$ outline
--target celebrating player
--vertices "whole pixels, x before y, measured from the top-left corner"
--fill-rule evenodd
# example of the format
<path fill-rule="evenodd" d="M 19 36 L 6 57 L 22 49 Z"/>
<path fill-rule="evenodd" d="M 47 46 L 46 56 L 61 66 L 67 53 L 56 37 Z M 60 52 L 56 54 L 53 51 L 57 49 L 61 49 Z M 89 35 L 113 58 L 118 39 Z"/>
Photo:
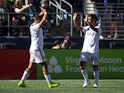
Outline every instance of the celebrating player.
<path fill-rule="evenodd" d="M 98 59 L 99 55 L 98 57 L 99 52 L 98 54 L 99 50 L 99 34 L 100 36 L 99 28 L 101 27 L 97 26 L 96 27 L 97 16 L 94 14 L 90 14 L 86 15 L 85 19 L 84 20 L 87 24 L 87 26 L 83 27 L 80 26 L 77 21 L 77 13 L 74 13 L 73 18 L 74 26 L 75 26 L 77 30 L 82 31 L 83 31 L 85 35 L 84 40 L 83 46 L 80 56 L 80 63 L 81 73 L 84 78 L 84 83 L 82 87 L 86 87 L 88 86 L 90 82 L 88 78 L 87 70 L 85 66 L 87 62 L 91 63 L 93 67 L 94 71 L 94 74 L 95 82 L 93 86 L 95 88 L 99 87 L 98 86 L 99 73 L 98 66 Z"/>
<path fill-rule="evenodd" d="M 54 83 L 51 81 L 51 77 L 48 71 L 48 66 L 46 61 L 45 54 L 43 50 L 43 32 L 42 27 L 45 21 L 46 21 L 47 15 L 46 9 L 45 9 L 41 7 L 40 6 L 41 12 L 40 14 L 35 16 L 34 19 L 34 21 L 30 26 L 31 42 L 30 49 L 30 61 L 28 66 L 24 72 L 22 77 L 18 84 L 19 87 L 26 87 L 26 84 L 24 83 L 27 78 L 28 78 L 31 71 L 35 66 L 36 64 L 37 63 L 42 65 L 42 70 L 45 78 L 48 84 L 49 89 L 50 88 L 53 88 L 59 86 L 59 83 Z"/>

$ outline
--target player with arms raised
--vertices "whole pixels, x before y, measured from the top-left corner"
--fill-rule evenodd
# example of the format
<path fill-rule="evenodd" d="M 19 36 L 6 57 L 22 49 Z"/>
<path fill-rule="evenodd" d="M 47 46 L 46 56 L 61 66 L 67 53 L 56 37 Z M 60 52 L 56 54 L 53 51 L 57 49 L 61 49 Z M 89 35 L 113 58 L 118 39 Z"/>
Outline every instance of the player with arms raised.
<path fill-rule="evenodd" d="M 94 71 L 94 74 L 95 82 L 93 86 L 95 88 L 99 87 L 98 86 L 99 73 L 98 66 L 98 59 L 99 55 L 98 57 L 99 53 L 98 54 L 99 50 L 99 41 L 100 31 L 99 33 L 100 26 L 97 26 L 96 20 L 97 22 L 97 16 L 94 14 L 87 14 L 84 20 L 86 22 L 87 26 L 82 27 L 78 24 L 77 19 L 77 13 L 74 13 L 73 18 L 74 26 L 75 26 L 77 30 L 82 31 L 83 31 L 85 36 L 84 37 L 84 41 L 82 50 L 80 56 L 80 63 L 81 73 L 84 78 L 84 83 L 82 87 L 86 87 L 88 86 L 90 82 L 88 78 L 87 70 L 85 65 L 86 65 L 87 62 L 91 63 L 93 67 Z"/>
<path fill-rule="evenodd" d="M 36 64 L 37 63 L 42 65 L 42 70 L 45 78 L 48 84 L 49 89 L 50 88 L 53 88 L 59 86 L 59 83 L 54 83 L 51 81 L 51 77 L 48 71 L 48 66 L 46 61 L 45 54 L 43 50 L 43 32 L 42 27 L 45 21 L 46 21 L 47 15 L 46 8 L 45 10 L 42 6 L 41 8 L 40 6 L 41 12 L 40 14 L 35 16 L 34 19 L 34 21 L 30 26 L 31 42 L 30 49 L 30 61 L 28 66 L 24 72 L 22 77 L 19 83 L 18 84 L 19 87 L 26 87 L 26 84 L 24 83 L 27 78 L 28 78 L 31 71 L 35 66 Z"/>

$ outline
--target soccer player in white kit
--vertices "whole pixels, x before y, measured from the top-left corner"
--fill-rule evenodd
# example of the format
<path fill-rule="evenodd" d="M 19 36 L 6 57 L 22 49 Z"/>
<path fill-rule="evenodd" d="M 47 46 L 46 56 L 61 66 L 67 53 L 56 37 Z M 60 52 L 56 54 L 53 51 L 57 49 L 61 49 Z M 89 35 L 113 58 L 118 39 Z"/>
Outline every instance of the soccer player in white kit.
<path fill-rule="evenodd" d="M 88 62 L 91 64 L 92 64 L 94 71 L 94 73 L 93 71 L 95 81 L 93 87 L 96 88 L 98 87 L 99 71 L 98 67 L 99 51 L 99 37 L 101 33 L 99 29 L 100 29 L 100 25 L 97 26 L 97 16 L 94 14 L 87 14 L 84 20 L 86 22 L 87 26 L 81 27 L 77 21 L 77 13 L 74 13 L 73 18 L 74 26 L 75 26 L 77 30 L 82 31 L 83 31 L 85 36 L 84 37 L 84 41 L 82 50 L 80 56 L 80 65 L 81 73 L 84 78 L 84 83 L 82 87 L 86 87 L 88 86 L 90 82 L 88 78 L 87 70 L 85 64 L 86 66 L 87 61 Z"/>
<path fill-rule="evenodd" d="M 31 42 L 30 49 L 30 61 L 28 66 L 24 72 L 22 77 L 18 84 L 19 87 L 26 87 L 25 81 L 29 76 L 31 71 L 35 66 L 37 64 L 41 64 L 42 66 L 42 70 L 45 78 L 48 84 L 48 88 L 53 88 L 59 86 L 59 83 L 54 83 L 51 81 L 51 77 L 48 71 L 48 66 L 46 61 L 45 54 L 43 48 L 43 32 L 42 27 L 45 21 L 46 21 L 47 15 L 46 8 L 45 10 L 42 6 L 41 8 L 40 6 L 41 12 L 40 14 L 35 16 L 34 19 L 34 21 L 30 26 Z"/>

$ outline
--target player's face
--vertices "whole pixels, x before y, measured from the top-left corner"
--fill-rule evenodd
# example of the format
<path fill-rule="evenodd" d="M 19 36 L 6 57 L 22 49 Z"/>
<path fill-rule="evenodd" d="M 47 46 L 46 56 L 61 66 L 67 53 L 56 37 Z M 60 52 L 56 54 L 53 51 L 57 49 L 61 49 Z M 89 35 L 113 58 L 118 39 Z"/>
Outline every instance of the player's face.
<path fill-rule="evenodd" d="M 95 19 L 93 19 L 93 18 L 89 16 L 87 19 L 88 23 L 95 23 Z"/>
<path fill-rule="evenodd" d="M 92 22 L 92 18 L 90 17 L 88 17 L 87 20 L 90 24 Z"/>

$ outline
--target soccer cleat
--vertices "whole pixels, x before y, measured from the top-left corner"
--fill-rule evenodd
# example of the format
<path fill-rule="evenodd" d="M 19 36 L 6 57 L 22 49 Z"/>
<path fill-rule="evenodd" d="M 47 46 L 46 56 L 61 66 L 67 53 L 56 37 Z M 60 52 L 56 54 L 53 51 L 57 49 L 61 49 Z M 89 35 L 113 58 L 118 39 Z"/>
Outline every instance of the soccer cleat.
<path fill-rule="evenodd" d="M 94 88 L 98 88 L 98 84 L 95 83 L 93 86 Z"/>
<path fill-rule="evenodd" d="M 20 81 L 18 84 L 19 87 L 26 87 L 26 84 L 24 82 Z"/>
<path fill-rule="evenodd" d="M 90 83 L 89 79 L 88 81 L 84 81 L 84 83 L 82 87 L 85 88 L 90 84 Z"/>
<path fill-rule="evenodd" d="M 48 88 L 52 88 L 57 87 L 61 84 L 57 83 L 54 83 L 52 82 L 48 84 Z"/>

